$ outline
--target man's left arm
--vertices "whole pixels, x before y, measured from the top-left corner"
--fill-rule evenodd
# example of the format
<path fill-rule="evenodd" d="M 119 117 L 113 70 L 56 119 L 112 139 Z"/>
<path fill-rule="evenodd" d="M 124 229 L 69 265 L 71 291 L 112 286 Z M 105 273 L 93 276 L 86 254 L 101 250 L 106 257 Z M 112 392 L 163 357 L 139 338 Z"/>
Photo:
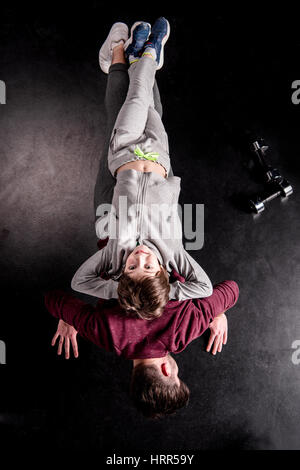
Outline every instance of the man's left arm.
<path fill-rule="evenodd" d="M 45 305 L 50 314 L 56 318 L 63 321 L 75 329 L 80 336 L 92 342 L 99 347 L 107 350 L 111 350 L 111 345 L 107 334 L 104 316 L 100 310 L 101 306 L 101 300 L 97 302 L 99 307 L 97 309 L 93 306 L 61 290 L 53 290 L 45 293 L 44 299 L 45 301 Z"/>

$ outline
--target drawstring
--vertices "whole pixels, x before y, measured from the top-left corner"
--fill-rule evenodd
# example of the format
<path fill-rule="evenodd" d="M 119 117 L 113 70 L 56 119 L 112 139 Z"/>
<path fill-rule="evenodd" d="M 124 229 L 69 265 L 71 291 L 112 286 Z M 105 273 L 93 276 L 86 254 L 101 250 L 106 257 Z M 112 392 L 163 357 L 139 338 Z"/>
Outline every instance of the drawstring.
<path fill-rule="evenodd" d="M 139 156 L 137 157 L 148 159 L 146 160 L 156 161 L 159 156 L 159 154 L 155 152 L 152 152 L 144 153 L 137 145 L 134 151 L 135 155 Z"/>

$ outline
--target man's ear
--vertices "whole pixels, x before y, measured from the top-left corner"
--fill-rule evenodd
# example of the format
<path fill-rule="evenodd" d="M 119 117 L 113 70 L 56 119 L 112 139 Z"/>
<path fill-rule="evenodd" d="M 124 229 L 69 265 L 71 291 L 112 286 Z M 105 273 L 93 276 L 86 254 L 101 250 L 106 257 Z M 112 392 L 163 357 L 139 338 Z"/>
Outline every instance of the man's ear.
<path fill-rule="evenodd" d="M 161 370 L 164 376 L 169 377 L 171 374 L 171 370 L 170 366 L 168 362 L 165 362 L 161 364 Z"/>

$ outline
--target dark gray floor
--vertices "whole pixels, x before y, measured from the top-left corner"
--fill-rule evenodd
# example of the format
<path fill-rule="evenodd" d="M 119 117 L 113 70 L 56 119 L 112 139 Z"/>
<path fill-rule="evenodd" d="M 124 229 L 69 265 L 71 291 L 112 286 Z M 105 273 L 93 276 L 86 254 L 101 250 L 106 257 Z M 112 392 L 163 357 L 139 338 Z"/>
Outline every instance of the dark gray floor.
<path fill-rule="evenodd" d="M 235 16 L 219 11 L 200 18 L 172 14 L 149 7 L 133 15 L 103 14 L 100 3 L 89 1 L 67 14 L 52 6 L 47 9 L 22 9 L 14 3 L 4 12 L 0 33 L 0 77 L 7 85 L 7 104 L 0 106 L 1 232 L 1 269 L 2 303 L 0 338 L 7 346 L 7 364 L 0 367 L 1 378 L 0 423 L 3 443 L 43 445 L 51 442 L 51 448 L 94 449 L 98 452 L 177 451 L 224 449 L 300 449 L 299 419 L 300 367 L 292 362 L 292 343 L 300 338 L 299 237 L 300 233 L 299 160 L 300 151 L 299 132 L 300 107 L 291 102 L 291 82 L 300 78 L 296 65 L 300 44 L 293 39 L 296 29 L 292 14 L 264 17 L 253 12 L 236 11 Z M 43 306 L 43 291 L 53 288 L 70 289 L 70 280 L 77 267 L 97 249 L 93 221 L 93 191 L 104 134 L 105 118 L 103 101 L 106 77 L 99 69 L 97 58 L 99 48 L 113 22 L 122 20 L 131 24 L 139 18 L 151 22 L 161 14 L 169 18 L 172 31 L 166 49 L 165 66 L 157 75 L 164 108 L 164 120 L 170 139 L 170 150 L 174 174 L 182 178 L 181 203 L 205 203 L 205 243 L 203 249 L 193 255 L 214 282 L 233 278 L 240 286 L 239 303 L 228 313 L 229 339 L 221 354 L 215 357 L 205 352 L 207 333 L 177 357 L 181 376 L 191 389 L 190 407 L 159 423 L 146 422 L 130 405 L 128 391 L 131 364 L 79 339 L 80 356 L 78 360 L 63 361 L 49 345 L 57 324 Z M 249 156 L 244 145 L 253 135 L 264 137 L 272 148 L 271 161 L 294 186 L 294 194 L 286 201 L 274 200 L 259 217 L 243 212 L 240 202 L 243 196 L 262 188 L 252 177 Z M 284 36 L 281 28 L 288 27 Z"/>

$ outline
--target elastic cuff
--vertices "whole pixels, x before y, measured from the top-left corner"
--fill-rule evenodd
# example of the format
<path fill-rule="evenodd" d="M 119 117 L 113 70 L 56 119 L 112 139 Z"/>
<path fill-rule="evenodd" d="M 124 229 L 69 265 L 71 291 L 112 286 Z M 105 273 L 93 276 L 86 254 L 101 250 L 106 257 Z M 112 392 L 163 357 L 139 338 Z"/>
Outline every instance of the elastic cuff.
<path fill-rule="evenodd" d="M 116 71 L 123 71 L 127 72 L 128 70 L 128 64 L 120 63 L 117 63 L 110 65 L 109 69 L 109 73 Z"/>
<path fill-rule="evenodd" d="M 152 53 L 150 52 L 144 52 L 142 55 L 142 57 L 146 56 L 150 56 L 154 61 L 155 59 Z"/>
<path fill-rule="evenodd" d="M 134 59 L 130 60 L 129 61 L 130 66 L 131 65 L 139 61 L 139 58 Z"/>

